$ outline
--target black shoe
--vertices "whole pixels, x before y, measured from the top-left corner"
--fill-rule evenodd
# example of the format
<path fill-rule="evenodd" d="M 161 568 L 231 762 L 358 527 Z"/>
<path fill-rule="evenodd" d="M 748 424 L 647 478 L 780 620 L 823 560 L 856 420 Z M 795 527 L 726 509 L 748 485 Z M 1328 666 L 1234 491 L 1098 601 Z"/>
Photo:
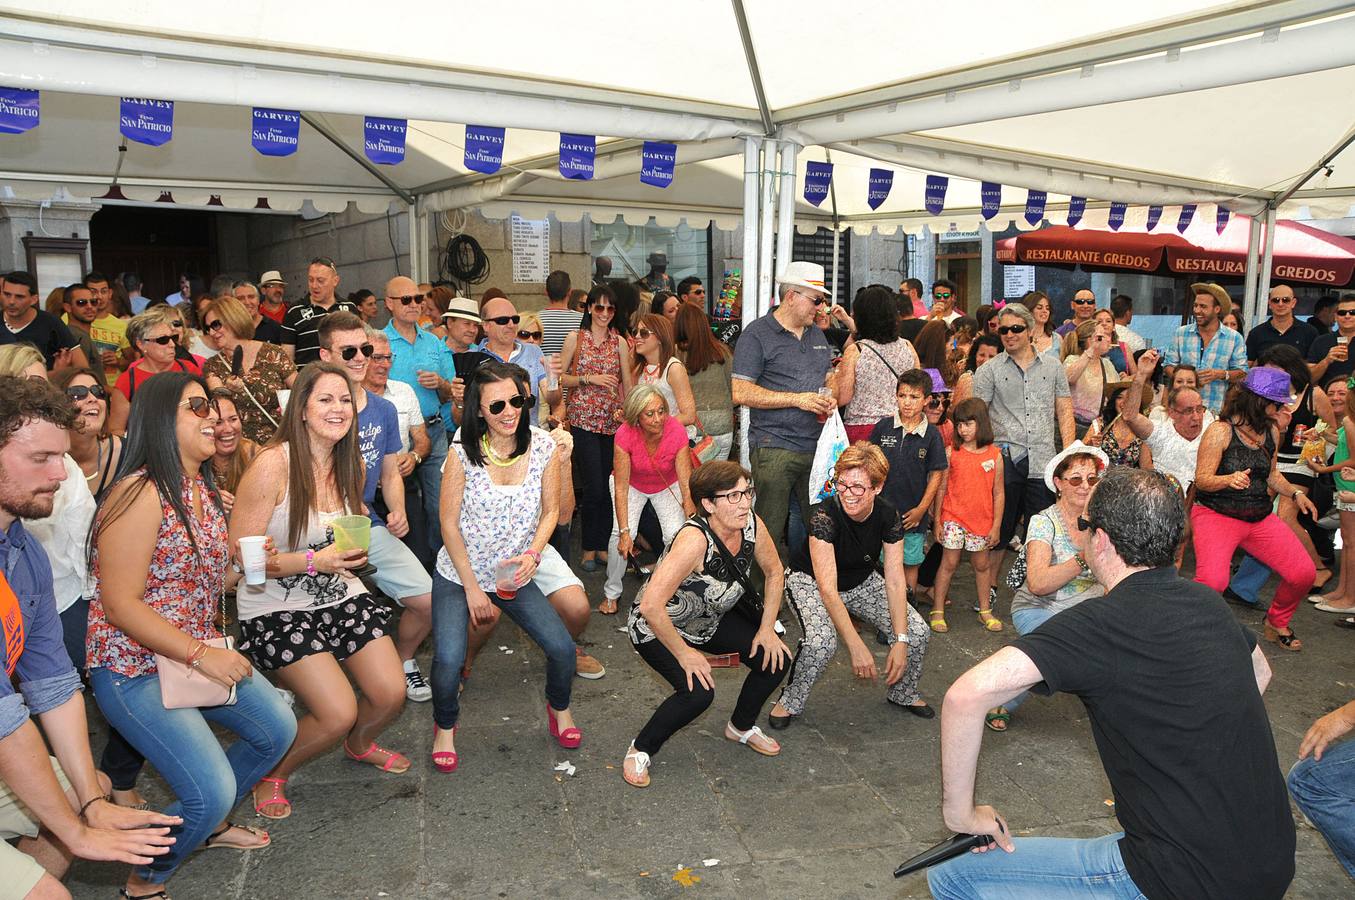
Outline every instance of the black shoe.
<path fill-rule="evenodd" d="M 781 716 L 774 715 L 769 712 L 768 720 L 769 726 L 772 730 L 784 730 L 788 728 L 794 716 L 793 715 Z"/>
<path fill-rule="evenodd" d="M 1233 604 L 1250 609 L 1256 609 L 1256 603 L 1248 601 L 1240 596 L 1229 587 L 1225 589 L 1222 595 L 1224 599 Z"/>
<path fill-rule="evenodd" d="M 916 705 L 894 704 L 916 716 L 925 719 L 933 719 L 935 716 L 935 710 L 925 703 L 921 705 Z"/>

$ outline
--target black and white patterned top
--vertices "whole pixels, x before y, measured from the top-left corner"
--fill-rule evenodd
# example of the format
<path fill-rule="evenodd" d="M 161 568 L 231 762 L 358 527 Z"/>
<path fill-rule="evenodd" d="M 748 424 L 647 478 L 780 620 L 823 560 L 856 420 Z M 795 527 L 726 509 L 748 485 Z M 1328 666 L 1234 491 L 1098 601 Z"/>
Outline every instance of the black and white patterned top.
<path fill-rule="evenodd" d="M 689 644 L 698 645 L 707 642 L 714 634 L 723 616 L 731 610 L 744 593 L 742 585 L 734 574 L 728 571 L 719 551 L 707 535 L 707 546 L 702 567 L 685 577 L 664 608 L 676 629 Z M 733 558 L 746 577 L 753 563 L 756 538 L 756 517 L 750 514 L 739 550 Z M 640 613 L 638 599 L 632 605 L 627 627 L 632 642 L 637 645 L 656 639 L 649 625 Z M 700 530 L 700 526 L 690 519 L 679 529 L 694 528 Z"/>

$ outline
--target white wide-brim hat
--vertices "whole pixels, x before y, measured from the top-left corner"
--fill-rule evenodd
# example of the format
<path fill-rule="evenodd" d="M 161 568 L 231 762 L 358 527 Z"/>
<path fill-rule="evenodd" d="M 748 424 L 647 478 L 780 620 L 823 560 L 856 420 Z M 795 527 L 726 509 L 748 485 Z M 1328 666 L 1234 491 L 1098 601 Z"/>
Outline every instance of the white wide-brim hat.
<path fill-rule="evenodd" d="M 777 284 L 796 286 L 817 291 L 826 295 L 831 299 L 833 295 L 832 290 L 825 285 L 825 271 L 822 265 L 805 261 L 791 261 L 777 279 Z"/>
<path fill-rule="evenodd" d="M 1109 460 L 1106 454 L 1097 447 L 1087 445 L 1079 440 L 1074 442 L 1053 457 L 1045 467 L 1044 480 L 1047 487 L 1051 492 L 1058 494 L 1054 482 L 1054 474 L 1061 462 L 1068 457 L 1078 454 L 1087 454 L 1096 458 L 1099 462 L 1102 473 L 1109 465 Z"/>

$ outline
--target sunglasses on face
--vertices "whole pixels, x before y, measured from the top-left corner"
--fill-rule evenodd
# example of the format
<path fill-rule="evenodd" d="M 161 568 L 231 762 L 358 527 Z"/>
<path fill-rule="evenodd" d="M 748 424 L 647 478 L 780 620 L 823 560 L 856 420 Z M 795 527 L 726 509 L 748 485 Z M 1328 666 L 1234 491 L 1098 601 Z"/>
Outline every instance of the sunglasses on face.
<path fill-rule="evenodd" d="M 654 333 L 646 328 L 640 328 L 636 330 L 635 335 L 638 339 L 646 339 Z"/>
<path fill-rule="evenodd" d="M 931 394 L 926 404 L 930 408 L 942 408 L 948 405 L 950 401 L 949 395 Z"/>
<path fill-rule="evenodd" d="M 206 396 L 192 396 L 178 405 L 183 406 L 187 406 L 190 411 L 199 418 L 207 418 L 213 407 L 212 403 Z"/>
<path fill-rule="evenodd" d="M 1074 299 L 1070 302 L 1075 305 L 1095 305 L 1095 299 L 1088 299 L 1084 298 L 1082 299 Z"/>
<path fill-rule="evenodd" d="M 515 326 L 519 324 L 521 320 L 521 315 L 513 315 L 509 316 L 499 316 L 485 319 L 484 321 L 502 326 L 511 324 Z"/>
<path fill-rule="evenodd" d="M 163 335 L 152 338 L 146 338 L 147 341 L 164 346 L 171 344 L 175 340 L 175 336 L 171 334 L 172 335 Z"/>
<path fill-rule="evenodd" d="M 598 303 L 591 308 L 596 312 L 613 312 L 616 308 L 611 305 Z"/>
<path fill-rule="evenodd" d="M 1060 478 L 1059 480 L 1074 487 L 1080 487 L 1085 482 L 1089 486 L 1095 486 L 1101 479 L 1101 475 L 1088 475 L 1086 476 L 1078 475 Z"/>
<path fill-rule="evenodd" d="M 1027 330 L 1027 326 L 1023 324 L 1000 326 L 997 329 L 998 334 L 1002 336 L 1010 334 L 1019 334 L 1023 333 Z"/>
<path fill-rule="evenodd" d="M 492 415 L 498 415 L 502 413 L 507 406 L 511 405 L 514 409 L 521 410 L 525 408 L 529 410 L 533 408 L 535 404 L 535 397 L 529 395 L 526 396 L 519 394 L 504 400 L 497 400 L 492 402 L 487 405 L 488 412 Z"/>
<path fill-rule="evenodd" d="M 426 295 L 422 293 L 415 293 L 417 294 L 390 297 L 389 299 L 399 301 L 402 306 L 408 306 L 414 303 L 420 303 L 424 300 Z"/>
<path fill-rule="evenodd" d="M 1295 302 L 1296 298 L 1291 296 L 1277 296 L 1275 297 L 1270 297 L 1268 302 L 1281 304 Z"/>
<path fill-rule="evenodd" d="M 1076 520 L 1076 525 L 1080 531 L 1090 531 L 1093 527 L 1089 520 L 1083 516 L 1078 516 Z"/>
<path fill-rule="evenodd" d="M 522 340 L 538 340 L 543 338 L 543 332 L 539 331 L 518 331 L 517 334 L 518 338 Z"/>
<path fill-rule="evenodd" d="M 934 299 L 943 300 L 949 300 L 953 298 L 953 292 L 936 292 L 932 295 Z"/>
<path fill-rule="evenodd" d="M 1336 311 L 1336 315 L 1342 317 L 1355 316 L 1355 309 L 1339 309 Z"/>
<path fill-rule="evenodd" d="M 98 305 L 98 301 L 96 299 L 91 298 L 87 299 L 78 299 L 70 301 L 72 306 L 83 308 L 86 307 L 94 307 Z"/>
<path fill-rule="evenodd" d="M 217 331 L 223 327 L 223 323 L 220 319 L 204 323 L 205 327 L 208 331 Z"/>
<path fill-rule="evenodd" d="M 365 343 L 359 346 L 352 346 L 344 347 L 339 350 L 339 354 L 344 361 L 352 361 L 360 352 L 364 358 L 370 359 L 375 349 L 371 343 Z"/>
<path fill-rule="evenodd" d="M 90 386 L 79 385 L 67 387 L 64 392 L 68 399 L 74 402 L 79 402 L 92 395 L 96 400 L 105 400 L 108 395 L 104 387 L 98 385 Z"/>
<path fill-rule="evenodd" d="M 169 323 L 172 328 L 177 329 L 181 329 L 185 326 L 182 320 L 174 320 Z"/>

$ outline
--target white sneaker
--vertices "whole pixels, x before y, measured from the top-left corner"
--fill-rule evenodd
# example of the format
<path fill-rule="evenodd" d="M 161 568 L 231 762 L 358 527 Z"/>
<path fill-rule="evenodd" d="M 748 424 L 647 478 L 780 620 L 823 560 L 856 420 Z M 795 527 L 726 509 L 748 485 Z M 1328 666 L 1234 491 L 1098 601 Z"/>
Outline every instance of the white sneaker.
<path fill-rule="evenodd" d="M 409 700 L 415 702 L 426 702 L 431 700 L 432 693 L 431 688 L 425 680 L 417 664 L 416 663 L 411 671 L 405 671 L 406 689 L 406 695 Z"/>

